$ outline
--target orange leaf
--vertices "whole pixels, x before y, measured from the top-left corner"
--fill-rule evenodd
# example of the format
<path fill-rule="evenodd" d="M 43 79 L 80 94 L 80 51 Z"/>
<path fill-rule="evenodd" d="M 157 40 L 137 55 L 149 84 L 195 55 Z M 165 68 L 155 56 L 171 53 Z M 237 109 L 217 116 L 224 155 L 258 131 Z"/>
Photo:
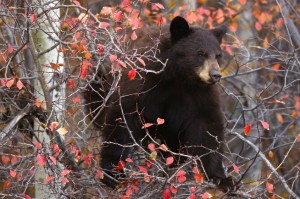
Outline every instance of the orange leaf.
<path fill-rule="evenodd" d="M 7 156 L 3 155 L 2 154 L 1 159 L 4 165 L 6 165 L 10 162 L 10 158 Z"/>
<path fill-rule="evenodd" d="M 35 101 L 35 103 L 36 107 L 40 108 L 41 106 L 41 100 L 37 98 Z"/>
<path fill-rule="evenodd" d="M 238 24 L 234 21 L 232 21 L 231 23 L 230 21 L 229 28 L 232 32 L 236 32 L 238 28 Z"/>
<path fill-rule="evenodd" d="M 272 158 L 274 157 L 274 153 L 271 151 L 269 151 L 268 154 L 269 157 Z"/>
<path fill-rule="evenodd" d="M 212 198 L 212 195 L 210 193 L 206 192 L 202 194 L 199 195 L 203 198 L 201 199 L 207 199 Z"/>
<path fill-rule="evenodd" d="M 74 102 L 72 103 L 79 103 L 81 101 L 80 97 L 74 97 L 72 101 Z"/>
<path fill-rule="evenodd" d="M 7 87 L 9 88 L 12 87 L 15 81 L 15 79 L 14 79 L 7 81 L 6 86 Z"/>
<path fill-rule="evenodd" d="M 278 122 L 283 123 L 284 122 L 284 118 L 282 114 L 278 113 L 276 113 L 276 117 L 278 121 Z"/>
<path fill-rule="evenodd" d="M 172 157 L 168 157 L 166 160 L 166 165 L 170 165 L 174 162 L 174 158 Z"/>
<path fill-rule="evenodd" d="M 22 89 L 24 85 L 23 84 L 19 79 L 17 82 L 17 87 L 20 91 Z"/>
<path fill-rule="evenodd" d="M 274 64 L 271 68 L 274 70 L 279 70 L 281 66 L 278 62 L 277 64 Z"/>
<path fill-rule="evenodd" d="M 198 183 L 202 183 L 204 179 L 204 178 L 203 174 L 199 173 L 195 174 L 194 175 L 195 181 Z"/>

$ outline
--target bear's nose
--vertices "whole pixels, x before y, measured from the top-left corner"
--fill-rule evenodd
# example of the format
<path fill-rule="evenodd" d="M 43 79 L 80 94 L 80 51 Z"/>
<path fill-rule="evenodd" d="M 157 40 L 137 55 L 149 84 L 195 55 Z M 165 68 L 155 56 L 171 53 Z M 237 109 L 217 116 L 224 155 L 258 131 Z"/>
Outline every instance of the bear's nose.
<path fill-rule="evenodd" d="M 220 71 L 218 70 L 214 70 L 210 71 L 210 77 L 212 82 L 214 83 L 219 82 L 222 76 L 221 75 Z"/>

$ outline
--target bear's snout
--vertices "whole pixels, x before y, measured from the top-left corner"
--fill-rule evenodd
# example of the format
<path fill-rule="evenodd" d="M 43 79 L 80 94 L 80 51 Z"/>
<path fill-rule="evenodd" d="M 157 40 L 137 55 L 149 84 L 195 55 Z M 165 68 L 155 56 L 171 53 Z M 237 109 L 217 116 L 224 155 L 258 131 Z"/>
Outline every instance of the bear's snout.
<path fill-rule="evenodd" d="M 222 76 L 219 70 L 211 70 L 209 76 L 210 74 L 211 82 L 214 83 L 219 82 Z"/>

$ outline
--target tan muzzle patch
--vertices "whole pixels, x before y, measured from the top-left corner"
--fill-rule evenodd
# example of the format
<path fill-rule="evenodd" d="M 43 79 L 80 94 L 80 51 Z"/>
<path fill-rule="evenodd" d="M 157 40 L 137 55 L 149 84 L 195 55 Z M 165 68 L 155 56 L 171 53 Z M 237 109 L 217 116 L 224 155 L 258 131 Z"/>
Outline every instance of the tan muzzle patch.
<path fill-rule="evenodd" d="M 203 65 L 204 66 L 197 67 L 196 72 L 202 81 L 208 84 L 212 84 L 218 82 L 221 78 L 220 68 L 218 63 L 216 59 L 213 59 L 211 58 L 206 60 L 205 61 Z"/>

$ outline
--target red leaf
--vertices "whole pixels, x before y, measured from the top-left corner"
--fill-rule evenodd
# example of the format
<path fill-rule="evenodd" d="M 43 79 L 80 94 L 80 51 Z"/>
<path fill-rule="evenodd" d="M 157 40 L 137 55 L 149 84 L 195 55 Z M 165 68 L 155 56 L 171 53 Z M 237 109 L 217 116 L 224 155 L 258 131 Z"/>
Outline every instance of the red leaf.
<path fill-rule="evenodd" d="M 66 178 L 61 178 L 61 182 L 65 183 L 65 184 L 69 182 L 70 181 Z"/>
<path fill-rule="evenodd" d="M 135 31 L 133 31 L 131 35 L 131 40 L 133 40 L 133 41 L 137 39 L 138 37 Z"/>
<path fill-rule="evenodd" d="M 169 188 L 168 188 L 164 190 L 163 195 L 163 199 L 171 199 L 171 192 Z"/>
<path fill-rule="evenodd" d="M 196 197 L 195 193 L 193 193 L 186 199 L 196 199 Z"/>
<path fill-rule="evenodd" d="M 128 78 L 131 80 L 135 79 L 136 75 L 136 71 L 137 70 L 133 69 L 129 71 L 128 74 Z"/>
<path fill-rule="evenodd" d="M 57 163 L 57 161 L 55 157 L 51 156 L 50 157 L 50 158 L 54 165 L 58 164 Z"/>
<path fill-rule="evenodd" d="M 177 181 L 180 183 L 182 183 L 186 181 L 186 177 L 184 176 L 179 176 L 178 178 L 177 176 Z"/>
<path fill-rule="evenodd" d="M 44 178 L 44 183 L 47 184 L 54 179 L 54 176 L 51 176 L 47 177 L 45 180 Z"/>
<path fill-rule="evenodd" d="M 245 135 L 248 135 L 250 133 L 251 129 L 251 125 L 249 124 L 248 124 L 244 127 L 244 131 Z"/>
<path fill-rule="evenodd" d="M 119 161 L 118 164 L 119 165 L 115 168 L 113 169 L 116 170 L 123 170 L 125 166 L 125 162 L 123 161 Z"/>
<path fill-rule="evenodd" d="M 145 123 L 142 127 L 142 129 L 148 128 L 154 124 L 152 123 Z"/>
<path fill-rule="evenodd" d="M 164 124 L 165 120 L 161 118 L 157 118 L 157 125 L 160 125 Z"/>
<path fill-rule="evenodd" d="M 139 170 L 143 173 L 148 174 L 147 168 L 146 168 L 142 166 L 138 166 Z"/>
<path fill-rule="evenodd" d="M 132 162 L 134 161 L 130 158 L 126 158 L 125 161 L 128 162 Z"/>
<path fill-rule="evenodd" d="M 143 59 L 137 57 L 136 59 L 144 66 L 146 66 L 146 65 Z"/>
<path fill-rule="evenodd" d="M 7 87 L 9 88 L 12 87 L 15 81 L 15 79 L 14 79 L 7 81 L 6 86 Z"/>
<path fill-rule="evenodd" d="M 16 177 L 17 173 L 13 170 L 11 168 L 10 173 L 10 174 L 13 178 Z"/>
<path fill-rule="evenodd" d="M 246 5 L 247 0 L 238 0 L 240 4 L 244 5 L 245 3 Z"/>
<path fill-rule="evenodd" d="M 10 159 L 8 156 L 2 155 L 1 159 L 4 165 L 7 165 L 9 163 Z"/>
<path fill-rule="evenodd" d="M 239 167 L 234 164 L 232 165 L 235 172 L 238 173 L 240 172 Z"/>
<path fill-rule="evenodd" d="M 96 169 L 96 173 L 97 177 L 99 177 L 101 179 L 105 178 L 104 177 L 103 172 L 100 170 Z"/>
<path fill-rule="evenodd" d="M 155 144 L 151 143 L 149 145 L 148 143 L 148 147 L 151 151 L 155 151 Z"/>
<path fill-rule="evenodd" d="M 40 142 L 36 141 L 34 143 L 37 149 L 40 149 L 38 150 L 42 149 L 42 146 Z"/>
<path fill-rule="evenodd" d="M 74 88 L 75 84 L 73 79 L 68 79 L 67 83 L 67 87 L 71 89 Z"/>
<path fill-rule="evenodd" d="M 178 188 L 173 185 L 170 187 L 170 189 L 171 193 L 176 194 L 178 190 Z"/>
<path fill-rule="evenodd" d="M 117 56 L 115 55 L 110 55 L 109 58 L 111 62 L 114 62 L 117 58 Z"/>
<path fill-rule="evenodd" d="M 201 199 L 207 199 L 212 198 L 212 195 L 210 193 L 206 192 L 202 194 L 199 195 L 203 198 Z"/>
<path fill-rule="evenodd" d="M 73 4 L 78 5 L 76 6 L 81 6 L 80 2 L 79 2 L 75 0 L 73 0 Z"/>
<path fill-rule="evenodd" d="M 129 197 L 130 196 L 134 193 L 133 192 L 131 188 L 130 187 L 126 189 L 125 194 L 125 195 Z"/>
<path fill-rule="evenodd" d="M 121 21 L 123 14 L 123 12 L 121 11 L 119 11 L 116 13 L 115 20 L 117 22 Z"/>
<path fill-rule="evenodd" d="M 61 174 L 63 176 L 64 176 L 70 173 L 72 171 L 70 170 L 66 169 L 62 171 Z"/>
<path fill-rule="evenodd" d="M 121 4 L 121 7 L 126 7 L 130 6 L 131 2 L 130 0 L 123 0 Z"/>
<path fill-rule="evenodd" d="M 284 22 L 283 18 L 278 18 L 277 22 L 276 23 L 277 28 L 281 28 L 282 27 Z"/>
<path fill-rule="evenodd" d="M 100 24 L 100 28 L 106 29 L 110 24 L 106 22 L 101 22 Z"/>
<path fill-rule="evenodd" d="M 10 44 L 8 44 L 7 49 L 9 54 L 13 53 L 14 50 L 12 45 Z"/>
<path fill-rule="evenodd" d="M 260 120 L 261 123 L 264 129 L 269 130 L 271 130 L 269 128 L 269 124 L 267 122 L 263 121 Z"/>
<path fill-rule="evenodd" d="M 187 173 L 183 170 L 181 170 L 176 173 L 176 177 L 185 176 L 186 174 Z"/>
<path fill-rule="evenodd" d="M 262 30 L 262 26 L 258 21 L 256 22 L 255 23 L 255 27 L 257 31 L 258 31 Z"/>
<path fill-rule="evenodd" d="M 55 129 L 59 126 L 59 122 L 51 122 L 50 126 L 48 127 L 53 133 Z"/>
<path fill-rule="evenodd" d="M 90 165 L 91 163 L 91 161 L 89 157 L 87 156 L 85 156 L 82 158 L 87 165 Z"/>
<path fill-rule="evenodd" d="M 17 87 L 20 91 L 22 89 L 24 85 L 23 84 L 19 79 L 17 82 Z"/>
<path fill-rule="evenodd" d="M 38 154 L 37 157 L 37 163 L 41 166 L 43 167 L 45 164 L 46 160 L 45 156 L 44 156 L 40 154 Z"/>
<path fill-rule="evenodd" d="M 19 194 L 26 199 L 30 199 L 32 198 L 28 195 L 23 193 L 24 194 Z"/>
<path fill-rule="evenodd" d="M 266 183 L 266 187 L 269 193 L 273 193 L 274 189 L 274 185 L 268 182 Z"/>
<path fill-rule="evenodd" d="M 168 157 L 166 160 L 166 165 L 169 165 L 173 163 L 174 162 L 174 158 L 172 157 Z"/>
<path fill-rule="evenodd" d="M 30 22 L 33 23 L 37 20 L 37 15 L 36 14 L 32 14 L 30 17 Z"/>

